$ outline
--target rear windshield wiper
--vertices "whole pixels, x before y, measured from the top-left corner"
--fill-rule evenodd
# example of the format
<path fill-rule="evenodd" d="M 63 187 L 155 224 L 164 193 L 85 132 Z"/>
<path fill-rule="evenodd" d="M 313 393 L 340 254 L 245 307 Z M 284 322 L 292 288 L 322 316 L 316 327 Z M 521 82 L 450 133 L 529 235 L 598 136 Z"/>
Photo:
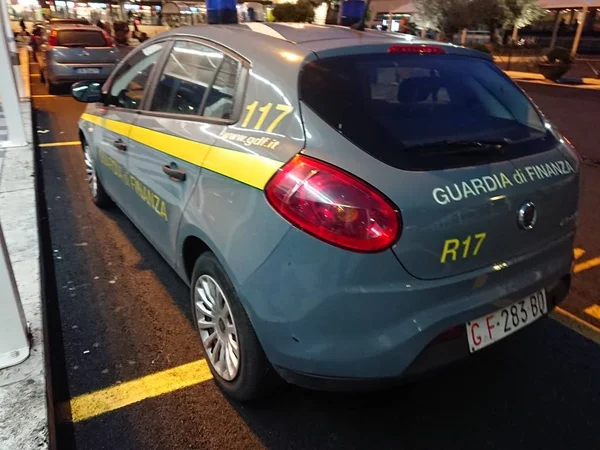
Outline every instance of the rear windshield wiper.
<path fill-rule="evenodd" d="M 404 147 L 404 151 L 411 152 L 436 155 L 445 154 L 457 154 L 474 153 L 493 150 L 501 151 L 507 146 L 517 144 L 521 144 L 526 142 L 544 138 L 549 134 L 547 133 L 534 134 L 524 138 L 513 140 L 509 138 L 495 139 L 453 140 L 446 140 L 436 141 Z"/>
<path fill-rule="evenodd" d="M 492 140 L 447 140 L 437 141 L 410 146 L 404 148 L 404 151 L 411 152 L 417 152 L 428 153 L 432 152 L 436 154 L 445 154 L 464 153 L 479 152 L 485 150 L 501 150 L 506 146 L 514 142 L 505 137 L 504 139 Z"/>

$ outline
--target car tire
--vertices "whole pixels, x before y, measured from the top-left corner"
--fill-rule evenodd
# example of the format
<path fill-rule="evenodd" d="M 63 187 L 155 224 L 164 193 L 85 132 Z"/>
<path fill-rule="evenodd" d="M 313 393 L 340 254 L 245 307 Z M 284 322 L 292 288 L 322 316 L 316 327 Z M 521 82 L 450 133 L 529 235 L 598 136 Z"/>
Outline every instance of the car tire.
<path fill-rule="evenodd" d="M 210 369 L 218 386 L 228 397 L 241 402 L 247 402 L 260 399 L 270 393 L 281 381 L 268 360 L 252 326 L 245 309 L 239 299 L 234 287 L 222 266 L 212 252 L 205 252 L 197 259 L 192 273 L 190 294 L 194 321 L 199 334 Z M 214 354 L 217 344 L 208 349 L 206 343 L 210 340 L 204 336 L 217 333 L 217 328 L 207 329 L 207 320 L 218 326 L 220 319 L 224 319 L 226 329 L 232 324 L 238 349 L 238 366 L 235 375 L 229 372 L 223 373 L 223 365 L 230 367 L 219 355 L 226 351 L 227 344 L 221 346 L 221 350 Z M 203 281 L 209 284 L 210 290 L 210 280 L 214 281 L 223 296 L 223 300 L 220 314 L 215 313 L 216 318 L 212 319 L 197 307 L 197 302 L 202 302 L 202 297 L 198 291 L 198 286 L 205 292 Z M 227 319 L 228 312 L 226 306 L 230 309 L 231 321 Z M 216 287 L 212 295 L 213 300 L 217 295 Z M 220 343 L 227 342 L 224 338 Z M 220 336 L 214 340 L 219 341 Z M 221 327 L 221 333 L 225 332 Z"/>
<path fill-rule="evenodd" d="M 91 149 L 85 140 L 83 140 L 82 145 L 84 156 L 84 163 L 86 167 L 86 179 L 88 183 L 91 197 L 94 204 L 100 208 L 104 209 L 113 205 L 113 201 L 104 189 L 99 177 L 98 177 L 94 162 L 91 153 Z"/>
<path fill-rule="evenodd" d="M 58 86 L 50 81 L 49 79 L 47 83 L 48 85 L 48 94 L 52 95 L 56 95 L 58 91 Z"/>

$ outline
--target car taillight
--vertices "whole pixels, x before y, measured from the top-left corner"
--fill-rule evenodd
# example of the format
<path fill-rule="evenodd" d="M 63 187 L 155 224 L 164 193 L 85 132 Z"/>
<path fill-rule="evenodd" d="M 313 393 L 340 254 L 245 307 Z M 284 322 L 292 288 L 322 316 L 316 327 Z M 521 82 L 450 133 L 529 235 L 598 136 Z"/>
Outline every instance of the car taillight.
<path fill-rule="evenodd" d="M 396 242 L 399 237 L 401 228 L 401 219 L 396 207 L 380 193 L 366 183 L 339 169 L 321 161 L 302 155 L 297 155 L 275 174 L 265 187 L 266 197 L 273 208 L 296 227 L 319 239 L 336 246 L 359 252 L 376 252 L 388 248 Z"/>
<path fill-rule="evenodd" d="M 446 54 L 446 51 L 442 48 L 437 46 L 427 45 L 392 45 L 387 49 L 388 53 L 415 54 Z"/>
<path fill-rule="evenodd" d="M 102 30 L 102 33 L 104 38 L 107 45 L 108 46 L 112 47 L 114 44 L 112 40 L 106 31 Z"/>
<path fill-rule="evenodd" d="M 57 46 L 58 44 L 57 32 L 56 30 L 52 30 L 48 38 L 48 45 L 53 46 Z"/>

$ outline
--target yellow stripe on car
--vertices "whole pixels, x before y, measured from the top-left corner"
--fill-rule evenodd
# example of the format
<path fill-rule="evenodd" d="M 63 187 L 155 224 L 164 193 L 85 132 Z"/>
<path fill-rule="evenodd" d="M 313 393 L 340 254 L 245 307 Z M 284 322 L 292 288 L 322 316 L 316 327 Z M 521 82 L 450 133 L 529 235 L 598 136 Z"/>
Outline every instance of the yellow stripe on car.
<path fill-rule="evenodd" d="M 254 187 L 262 190 L 275 172 L 282 166 L 283 162 L 253 154 L 222 148 L 159 132 L 145 128 L 85 113 L 80 118 L 119 134 L 126 136 L 135 141 L 182 160 L 199 166 Z"/>
<path fill-rule="evenodd" d="M 210 145 L 205 144 L 174 136 L 133 125 L 128 138 L 177 158 L 202 167 L 204 160 L 211 149 Z"/>
<path fill-rule="evenodd" d="M 214 172 L 219 173 L 228 177 L 262 190 L 273 175 L 283 164 L 283 162 L 253 154 L 245 153 L 218 147 L 213 147 L 204 162 L 203 167 Z"/>

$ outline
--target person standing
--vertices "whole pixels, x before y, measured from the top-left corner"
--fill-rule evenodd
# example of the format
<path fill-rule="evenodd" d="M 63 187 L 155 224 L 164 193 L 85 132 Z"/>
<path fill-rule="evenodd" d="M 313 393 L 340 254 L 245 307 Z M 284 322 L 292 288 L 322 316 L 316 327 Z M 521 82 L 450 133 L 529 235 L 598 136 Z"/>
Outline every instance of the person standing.
<path fill-rule="evenodd" d="M 26 33 L 26 25 L 23 17 L 22 16 L 19 23 L 23 33 Z"/>

